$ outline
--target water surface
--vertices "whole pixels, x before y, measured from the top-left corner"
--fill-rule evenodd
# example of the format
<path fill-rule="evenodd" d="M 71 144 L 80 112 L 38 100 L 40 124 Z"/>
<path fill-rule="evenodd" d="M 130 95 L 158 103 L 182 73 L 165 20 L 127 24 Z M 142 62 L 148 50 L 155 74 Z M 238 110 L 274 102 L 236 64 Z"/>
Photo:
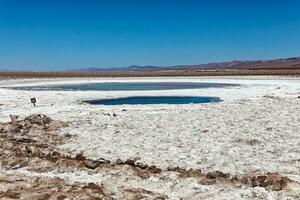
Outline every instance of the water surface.
<path fill-rule="evenodd" d="M 217 97 L 203 97 L 175 96 L 147 96 L 140 97 L 142 96 L 138 97 L 128 97 L 122 98 L 108 99 L 104 99 L 85 101 L 85 102 L 90 104 L 97 105 L 135 105 L 156 104 L 191 104 L 191 103 L 195 104 L 200 103 L 219 102 L 222 100 L 221 99 Z"/>
<path fill-rule="evenodd" d="M 220 88 L 238 86 L 237 84 L 210 83 L 205 83 L 183 82 L 148 82 L 143 82 L 135 83 L 131 82 L 129 83 L 124 82 L 120 83 L 100 83 L 78 84 L 52 85 L 39 86 L 15 87 L 13 89 L 23 90 L 40 91 L 46 90 L 65 91 L 129 91 L 152 90 L 165 90 L 186 89 L 190 89 L 213 88 Z"/>

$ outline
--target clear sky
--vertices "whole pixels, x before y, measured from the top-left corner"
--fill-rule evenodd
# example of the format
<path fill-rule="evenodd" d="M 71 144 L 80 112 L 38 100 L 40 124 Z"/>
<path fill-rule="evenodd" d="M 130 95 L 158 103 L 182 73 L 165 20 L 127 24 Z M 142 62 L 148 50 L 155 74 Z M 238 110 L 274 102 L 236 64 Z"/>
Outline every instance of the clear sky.
<path fill-rule="evenodd" d="M 179 0 L 67 0 L 0 0 L 0 69 L 21 70 L 65 70 L 84 67 L 112 67 L 134 65 L 156 65 L 165 66 L 185 64 L 196 64 L 221 61 L 253 59 L 269 59 L 281 57 L 300 56 L 300 0 Z"/>

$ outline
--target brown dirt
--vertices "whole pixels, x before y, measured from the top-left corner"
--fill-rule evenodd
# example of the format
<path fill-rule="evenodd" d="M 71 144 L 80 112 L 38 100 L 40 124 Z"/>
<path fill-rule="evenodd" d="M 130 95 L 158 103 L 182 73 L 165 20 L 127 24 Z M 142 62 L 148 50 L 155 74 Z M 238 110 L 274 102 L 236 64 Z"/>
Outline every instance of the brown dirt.
<path fill-rule="evenodd" d="M 25 79 L 36 78 L 78 78 L 101 77 L 144 77 L 181 76 L 247 76 L 254 75 L 252 76 L 261 75 L 281 75 L 296 76 L 300 76 L 300 69 L 284 69 L 286 68 L 281 69 L 275 68 L 277 69 L 251 69 L 229 70 L 177 70 L 155 71 L 146 71 L 124 72 L 0 72 L 0 79 Z"/>

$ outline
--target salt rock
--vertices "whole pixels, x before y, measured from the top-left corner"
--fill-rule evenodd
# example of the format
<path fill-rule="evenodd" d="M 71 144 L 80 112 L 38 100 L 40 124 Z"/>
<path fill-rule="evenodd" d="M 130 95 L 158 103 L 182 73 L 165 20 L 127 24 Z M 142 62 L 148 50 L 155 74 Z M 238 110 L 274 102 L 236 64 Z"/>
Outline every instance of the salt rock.
<path fill-rule="evenodd" d="M 116 164 L 119 165 L 124 164 L 124 162 L 120 159 L 119 158 L 116 160 Z"/>
<path fill-rule="evenodd" d="M 110 164 L 110 161 L 103 158 L 101 158 L 96 161 L 100 164 Z"/>
<path fill-rule="evenodd" d="M 231 175 L 218 171 L 215 171 L 207 173 L 206 177 L 210 179 L 220 178 L 224 178 L 225 179 L 229 177 Z"/>
<path fill-rule="evenodd" d="M 216 179 L 204 179 L 197 182 L 200 184 L 203 185 L 212 185 L 216 183 Z"/>
<path fill-rule="evenodd" d="M 88 160 L 84 160 L 83 162 L 85 166 L 86 167 L 90 169 L 95 169 L 101 164 L 97 161 L 93 161 L 95 160 L 86 159 Z"/>
<path fill-rule="evenodd" d="M 125 162 L 125 164 L 132 166 L 134 166 L 135 165 L 135 161 L 131 159 L 127 159 Z"/>
<path fill-rule="evenodd" d="M 135 166 L 140 168 L 141 169 L 145 169 L 149 166 L 146 164 L 144 164 L 140 162 L 137 162 L 135 165 Z"/>
<path fill-rule="evenodd" d="M 276 174 L 270 174 L 267 176 L 268 175 L 263 175 L 255 176 L 251 178 L 251 186 L 254 187 L 260 186 L 261 187 L 267 187 L 274 191 L 282 190 L 283 188 L 287 186 L 287 180 L 284 178 L 280 177 Z"/>
<path fill-rule="evenodd" d="M 83 152 L 76 154 L 75 159 L 75 160 L 82 161 L 86 159 L 83 155 Z"/>
<path fill-rule="evenodd" d="M 278 180 L 272 185 L 271 190 L 276 191 L 282 190 L 283 188 L 287 186 L 287 182 L 283 179 L 279 180 Z"/>
<path fill-rule="evenodd" d="M 148 167 L 150 168 L 148 168 L 150 172 L 155 173 L 160 173 L 163 171 L 159 168 L 156 167 L 158 166 L 152 165 L 150 166 Z"/>

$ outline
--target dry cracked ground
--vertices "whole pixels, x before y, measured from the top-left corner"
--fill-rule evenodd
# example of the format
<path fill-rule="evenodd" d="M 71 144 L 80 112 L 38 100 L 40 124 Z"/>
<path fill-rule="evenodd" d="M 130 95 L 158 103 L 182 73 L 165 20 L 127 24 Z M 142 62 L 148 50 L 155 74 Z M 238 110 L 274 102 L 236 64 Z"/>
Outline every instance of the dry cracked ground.
<path fill-rule="evenodd" d="M 62 152 L 59 147 L 73 136 L 69 134 L 62 134 L 60 130 L 69 125 L 65 122 L 54 120 L 44 115 L 34 115 L 21 119 L 17 116 L 11 116 L 11 122 L 0 123 L 0 199 L 52 199 L 56 200 L 71 199 L 155 199 L 159 200 L 168 199 L 268 199 L 272 198 L 287 199 L 298 199 L 299 193 L 290 192 L 290 188 L 297 183 L 277 173 L 257 174 L 227 174 L 220 171 L 203 172 L 199 169 L 185 169 L 173 166 L 163 169 L 139 162 L 139 158 L 131 159 L 122 158 L 112 161 L 101 158 L 94 160 L 85 158 L 82 153 L 74 155 L 70 152 Z"/>

